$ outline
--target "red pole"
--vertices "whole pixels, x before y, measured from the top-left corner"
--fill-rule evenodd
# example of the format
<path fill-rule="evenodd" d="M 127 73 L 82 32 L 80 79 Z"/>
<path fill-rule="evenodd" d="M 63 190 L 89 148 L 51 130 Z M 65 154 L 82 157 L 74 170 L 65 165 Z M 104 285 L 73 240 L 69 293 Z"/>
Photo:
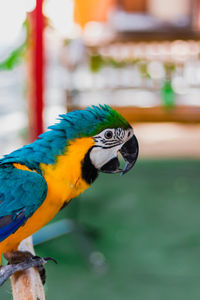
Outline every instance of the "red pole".
<path fill-rule="evenodd" d="M 28 80 L 28 87 L 29 109 L 29 140 L 32 141 L 36 139 L 43 131 L 43 114 L 44 102 L 43 98 L 44 90 L 44 17 L 42 11 L 43 0 L 36 0 L 36 7 L 33 12 L 29 13 L 29 35 L 28 66 L 29 73 Z"/>

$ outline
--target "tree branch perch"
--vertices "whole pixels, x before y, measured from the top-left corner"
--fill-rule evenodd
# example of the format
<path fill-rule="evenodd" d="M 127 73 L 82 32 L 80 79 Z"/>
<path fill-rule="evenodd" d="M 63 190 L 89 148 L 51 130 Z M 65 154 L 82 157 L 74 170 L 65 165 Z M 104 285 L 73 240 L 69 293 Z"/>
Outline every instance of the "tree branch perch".
<path fill-rule="evenodd" d="M 24 271 L 17 272 L 11 276 L 11 283 L 13 296 L 13 300 L 45 300 L 45 296 L 43 287 L 38 270 L 36 269 L 38 268 L 31 268 Z M 29 237 L 20 243 L 18 250 L 23 251 L 28 251 L 35 255 L 35 253 L 33 248 L 32 237 Z"/>

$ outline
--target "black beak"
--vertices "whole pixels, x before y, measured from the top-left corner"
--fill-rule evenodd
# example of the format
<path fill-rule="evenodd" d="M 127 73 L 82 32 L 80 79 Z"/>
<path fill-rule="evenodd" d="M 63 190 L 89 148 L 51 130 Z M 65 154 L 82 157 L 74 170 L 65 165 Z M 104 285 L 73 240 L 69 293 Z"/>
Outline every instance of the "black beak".
<path fill-rule="evenodd" d="M 120 150 L 119 150 L 126 163 L 124 168 L 121 173 L 123 175 L 129 171 L 134 165 L 136 162 L 138 155 L 139 151 L 139 147 L 137 139 L 134 134 L 133 137 L 126 142 Z"/>
<path fill-rule="evenodd" d="M 118 158 L 116 157 L 112 159 L 109 162 L 104 165 L 103 166 L 100 170 L 101 172 L 106 173 L 118 173 L 123 171 L 120 169 L 119 168 L 120 164 Z"/>
<path fill-rule="evenodd" d="M 122 175 L 128 172 L 134 165 L 137 159 L 139 151 L 139 148 L 137 139 L 134 134 L 133 137 L 128 140 L 122 147 L 119 151 L 124 159 L 126 163 L 125 162 L 125 166 L 123 170 L 118 167 L 120 166 L 118 158 L 116 157 L 112 159 L 101 168 L 100 171 L 106 173 L 121 173 Z"/>

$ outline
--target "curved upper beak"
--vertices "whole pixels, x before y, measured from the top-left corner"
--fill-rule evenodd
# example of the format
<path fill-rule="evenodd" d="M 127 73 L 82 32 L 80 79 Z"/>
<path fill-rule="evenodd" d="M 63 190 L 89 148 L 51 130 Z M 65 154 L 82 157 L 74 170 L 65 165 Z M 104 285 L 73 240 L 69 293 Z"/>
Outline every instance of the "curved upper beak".
<path fill-rule="evenodd" d="M 119 151 L 124 159 L 126 163 L 125 162 L 125 166 L 121 173 L 123 175 L 129 171 L 134 165 L 136 162 L 138 155 L 139 151 L 139 147 L 137 139 L 135 135 L 133 135 L 122 147 Z"/>
<path fill-rule="evenodd" d="M 139 148 L 137 139 L 134 134 L 122 147 L 119 151 L 125 161 L 125 165 L 123 171 L 120 167 L 120 164 L 118 159 L 117 157 L 113 157 L 111 160 L 101 167 L 100 171 L 106 173 L 121 173 L 122 175 L 128 172 L 134 165 L 137 159 L 139 151 Z"/>

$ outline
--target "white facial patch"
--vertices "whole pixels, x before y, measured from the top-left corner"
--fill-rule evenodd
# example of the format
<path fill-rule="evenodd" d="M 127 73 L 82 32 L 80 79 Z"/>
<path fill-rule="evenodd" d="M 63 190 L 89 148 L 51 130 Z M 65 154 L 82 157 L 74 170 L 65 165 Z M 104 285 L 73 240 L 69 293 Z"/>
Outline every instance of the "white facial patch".
<path fill-rule="evenodd" d="M 101 147 L 94 147 L 90 153 L 90 159 L 92 163 L 95 167 L 95 168 L 99 169 L 113 158 L 116 157 L 117 157 L 117 153 L 118 151 L 121 147 L 121 144 L 120 146 L 112 147 L 114 148 L 109 148 L 105 149 Z"/>
<path fill-rule="evenodd" d="M 114 129 L 112 128 L 113 129 L 108 129 L 104 130 L 97 135 L 93 137 L 95 142 L 95 146 L 93 148 L 90 153 L 90 158 L 92 163 L 95 167 L 95 168 L 99 169 L 108 162 L 112 159 L 116 157 L 118 152 L 121 148 L 125 142 L 126 142 L 133 136 L 133 132 L 132 128 L 125 130 L 121 128 Z"/>

